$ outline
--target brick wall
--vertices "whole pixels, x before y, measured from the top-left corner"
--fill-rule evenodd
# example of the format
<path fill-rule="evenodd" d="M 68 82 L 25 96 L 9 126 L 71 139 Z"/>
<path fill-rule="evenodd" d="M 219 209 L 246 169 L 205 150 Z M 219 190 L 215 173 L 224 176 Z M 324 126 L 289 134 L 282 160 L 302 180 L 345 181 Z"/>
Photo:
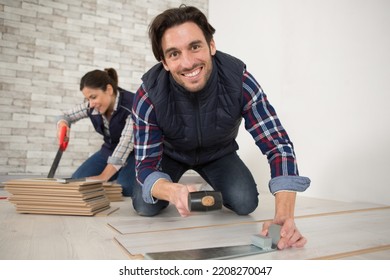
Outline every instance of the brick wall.
<path fill-rule="evenodd" d="M 87 71 L 109 67 L 115 68 L 119 75 L 119 86 L 135 92 L 140 84 L 140 76 L 156 62 L 152 54 L 147 34 L 147 26 L 155 15 L 170 7 L 177 7 L 182 3 L 196 6 L 207 14 L 208 0 L 183 1 L 175 0 L 164 1 L 154 0 L 25 0 L 0 0 L 0 175 L 29 174 L 46 176 L 57 152 L 56 127 L 55 120 L 62 110 L 66 110 L 81 102 L 84 98 L 78 88 L 80 79 Z M 56 176 L 69 176 L 79 164 L 100 147 L 102 140 L 94 131 L 89 120 L 83 120 L 72 126 L 69 145 L 61 160 Z"/>

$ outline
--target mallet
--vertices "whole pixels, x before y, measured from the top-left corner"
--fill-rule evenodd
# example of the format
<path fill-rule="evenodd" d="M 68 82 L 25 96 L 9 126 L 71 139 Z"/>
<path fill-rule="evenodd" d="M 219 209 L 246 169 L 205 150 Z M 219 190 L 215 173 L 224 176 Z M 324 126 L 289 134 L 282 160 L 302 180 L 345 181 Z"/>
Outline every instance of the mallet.
<path fill-rule="evenodd" d="M 198 191 L 196 192 L 190 192 L 188 196 L 188 201 L 189 211 L 203 211 L 201 212 L 207 211 L 218 210 L 222 208 L 222 196 L 221 192 L 217 191 Z"/>

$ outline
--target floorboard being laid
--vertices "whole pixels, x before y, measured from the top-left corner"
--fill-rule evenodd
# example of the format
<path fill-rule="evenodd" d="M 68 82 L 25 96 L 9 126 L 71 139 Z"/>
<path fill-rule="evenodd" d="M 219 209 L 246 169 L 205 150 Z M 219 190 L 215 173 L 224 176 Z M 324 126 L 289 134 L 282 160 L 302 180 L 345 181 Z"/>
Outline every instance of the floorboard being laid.
<path fill-rule="evenodd" d="M 299 228 L 309 240 L 308 244 L 304 248 L 298 249 L 290 249 L 259 255 L 249 257 L 246 259 L 308 259 L 319 258 L 374 247 L 390 245 L 390 228 L 388 225 L 390 218 L 390 209 L 383 209 L 381 210 L 370 210 L 358 212 L 346 213 L 338 215 L 326 215 L 297 219 L 296 222 Z M 251 235 L 259 232 L 262 223 L 256 223 L 252 224 L 246 224 L 201 228 L 185 229 L 137 234 L 120 235 L 115 238 L 131 255 L 138 254 L 144 254 L 148 252 L 156 252 L 225 246 L 249 244 Z"/>
<path fill-rule="evenodd" d="M 217 227 L 185 229 L 168 231 L 163 231 L 144 233 L 125 235 L 120 235 L 114 238 L 128 251 L 130 255 L 144 254 L 148 252 L 160 252 L 173 250 L 194 249 L 204 247 L 215 247 L 231 245 L 242 245 L 250 243 L 251 235 L 259 231 L 259 225 L 255 224 L 241 224 L 243 225 L 225 226 Z"/>
<path fill-rule="evenodd" d="M 255 222 L 262 222 L 273 218 L 274 212 L 274 197 L 268 194 L 261 196 L 260 205 L 254 212 L 247 216 L 238 216 L 233 212 L 225 208 L 219 211 L 214 211 L 203 213 L 202 212 L 194 213 L 190 216 L 186 218 L 181 218 L 178 214 L 174 206 L 170 205 L 167 210 L 156 216 L 151 218 L 142 218 L 131 216 L 122 220 L 117 220 L 109 223 L 109 225 L 121 234 L 126 234 L 141 233 L 167 230 L 203 227 L 216 225 L 218 226 L 230 224 L 237 224 Z M 298 196 L 296 208 L 296 218 L 303 217 L 310 215 L 316 215 L 353 211 L 382 207 L 381 205 L 366 203 L 349 203 L 301 197 Z"/>
<path fill-rule="evenodd" d="M 175 216 L 173 217 L 158 217 L 146 218 L 139 220 L 130 219 L 126 221 L 115 221 L 108 224 L 122 234 L 142 233 L 164 231 L 175 229 L 183 229 L 198 228 L 219 225 L 226 225 L 234 223 L 252 223 L 256 221 L 253 216 L 239 216 L 227 209 L 205 213 L 197 213 L 185 218 Z"/>
<path fill-rule="evenodd" d="M 304 248 L 298 249 L 290 249 L 271 253 L 266 256 L 257 255 L 254 259 L 273 259 L 277 260 L 294 259 L 336 259 L 351 256 L 358 256 L 369 252 L 373 252 L 374 248 L 378 253 L 382 247 L 384 254 L 390 247 L 390 227 L 388 226 L 390 221 L 390 209 L 373 210 L 361 211 L 336 215 L 321 216 L 295 220 L 298 226 L 308 239 L 308 242 Z M 390 259 L 390 255 L 387 255 L 387 259 Z"/>

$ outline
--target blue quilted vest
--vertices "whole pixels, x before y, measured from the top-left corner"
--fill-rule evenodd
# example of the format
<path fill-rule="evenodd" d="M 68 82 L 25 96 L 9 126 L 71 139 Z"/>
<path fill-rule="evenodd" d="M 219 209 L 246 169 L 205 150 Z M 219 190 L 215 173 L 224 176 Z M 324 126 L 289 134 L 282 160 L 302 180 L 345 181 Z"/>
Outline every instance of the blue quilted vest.
<path fill-rule="evenodd" d="M 241 114 L 242 102 L 242 79 L 245 66 L 243 62 L 227 54 L 218 51 L 213 57 L 213 71 L 204 89 L 195 93 L 188 92 L 183 87 L 176 83 L 170 74 L 163 67 L 161 63 L 156 65 L 145 74 L 142 78 L 144 84 L 155 109 L 158 124 L 163 133 L 163 153 L 180 162 L 193 166 L 215 160 L 238 149 L 235 139 L 238 133 L 242 118 Z"/>
<path fill-rule="evenodd" d="M 119 142 L 121 135 L 122 131 L 125 126 L 127 117 L 131 114 L 131 110 L 133 102 L 134 93 L 118 88 L 118 90 L 120 93 L 120 97 L 117 110 L 113 114 L 110 121 L 109 128 L 110 135 L 106 135 L 104 132 L 104 126 L 103 119 L 101 114 L 92 115 L 93 109 L 88 110 L 88 114 L 95 129 L 99 134 L 103 135 L 104 142 L 101 148 L 102 154 L 107 158 L 112 154 Z"/>

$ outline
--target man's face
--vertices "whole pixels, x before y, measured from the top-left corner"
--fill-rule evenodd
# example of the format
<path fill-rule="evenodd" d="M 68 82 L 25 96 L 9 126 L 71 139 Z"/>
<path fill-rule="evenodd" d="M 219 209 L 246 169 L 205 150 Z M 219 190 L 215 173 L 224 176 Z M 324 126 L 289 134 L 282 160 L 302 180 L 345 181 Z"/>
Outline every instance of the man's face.
<path fill-rule="evenodd" d="M 162 61 L 165 69 L 171 73 L 176 82 L 182 86 L 187 90 L 191 92 L 196 92 L 204 88 L 212 72 L 212 57 L 216 52 L 215 44 L 212 39 L 209 46 L 201 29 L 194 22 L 188 22 L 172 27 L 166 30 L 162 37 L 162 47 L 164 58 Z"/>

